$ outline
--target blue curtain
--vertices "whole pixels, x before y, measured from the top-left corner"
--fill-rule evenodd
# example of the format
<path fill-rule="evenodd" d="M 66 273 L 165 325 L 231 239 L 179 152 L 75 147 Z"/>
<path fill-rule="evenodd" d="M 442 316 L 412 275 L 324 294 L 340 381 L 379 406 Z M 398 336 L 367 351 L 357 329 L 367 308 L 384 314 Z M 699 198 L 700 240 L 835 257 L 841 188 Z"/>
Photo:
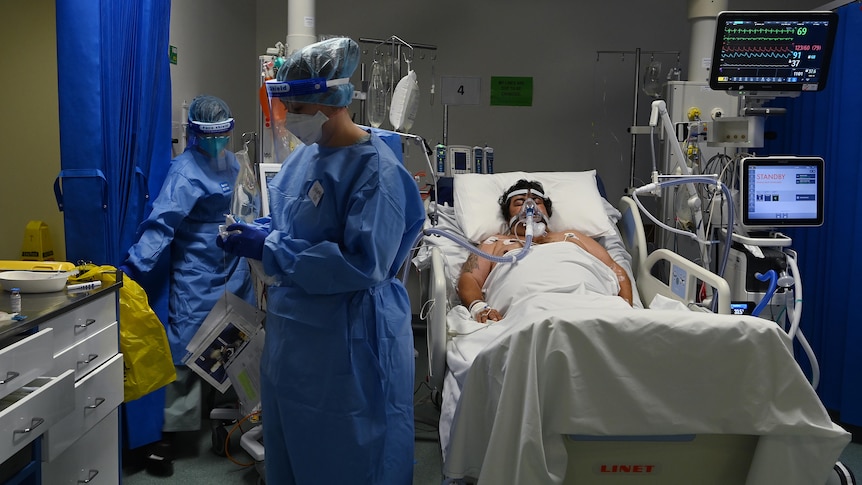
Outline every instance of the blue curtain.
<path fill-rule="evenodd" d="M 119 2 L 108 0 L 56 0 L 57 22 L 61 171 L 54 186 L 60 208 L 64 215 L 67 254 L 70 261 L 86 260 L 101 264 L 118 265 L 134 239 L 136 229 L 148 210 L 149 194 L 158 192 L 171 154 L 170 72 L 168 39 L 170 11 L 170 0 L 144 0 L 132 2 Z"/>
<path fill-rule="evenodd" d="M 67 260 L 82 261 L 118 266 L 135 237 L 137 228 L 151 208 L 152 194 L 158 194 L 171 158 L 171 130 L 169 40 L 170 0 L 56 0 L 61 167 L 54 188 L 60 210 L 64 213 Z M 163 420 L 164 389 L 124 405 L 124 446 L 134 448 L 160 439 Z M 155 293 L 157 302 L 150 301 L 164 319 L 164 287 Z"/>
<path fill-rule="evenodd" d="M 793 239 L 793 248 L 798 251 L 803 288 L 803 309 L 801 328 L 815 351 L 821 370 L 821 379 L 818 392 L 827 409 L 838 413 L 840 422 L 862 427 L 862 326 L 855 310 L 856 279 L 862 267 L 862 254 L 854 250 L 855 243 L 862 238 L 862 198 L 859 187 L 862 182 L 862 125 L 858 114 L 862 111 L 862 92 L 859 88 L 862 70 L 862 14 L 859 4 L 853 3 L 839 9 L 839 26 L 826 89 L 817 93 L 806 93 L 784 103 L 788 110 L 788 116 L 768 120 L 767 128 L 777 136 L 765 147 L 770 154 L 788 154 L 822 156 L 826 164 L 825 191 L 825 222 L 820 228 L 801 228 L 787 232 Z"/>

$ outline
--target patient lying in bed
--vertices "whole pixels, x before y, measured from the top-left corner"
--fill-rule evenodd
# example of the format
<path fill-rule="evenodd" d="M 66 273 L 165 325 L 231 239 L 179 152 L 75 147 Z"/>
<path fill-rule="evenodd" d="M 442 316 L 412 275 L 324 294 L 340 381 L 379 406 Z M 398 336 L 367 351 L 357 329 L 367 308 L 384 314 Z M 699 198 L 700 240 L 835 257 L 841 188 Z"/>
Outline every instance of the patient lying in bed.
<path fill-rule="evenodd" d="M 529 285 L 541 285 L 540 290 L 568 294 L 590 292 L 602 295 L 618 295 L 632 306 L 632 284 L 625 270 L 613 260 L 607 250 L 591 238 L 576 230 L 567 230 L 534 235 L 531 252 L 546 244 L 550 249 L 542 248 L 542 261 L 530 254 L 517 264 L 535 266 L 534 274 L 540 277 L 529 281 Z M 493 284 L 504 287 L 511 286 L 523 286 L 528 282 L 509 277 L 515 265 L 499 264 L 471 253 L 462 267 L 457 289 L 461 301 L 469 308 L 474 319 L 481 323 L 501 320 L 508 310 L 509 304 L 505 299 L 496 298 L 486 290 Z M 517 217 L 527 199 L 533 199 L 538 210 L 545 218 L 552 217 L 552 201 L 545 196 L 541 182 L 520 180 L 505 191 L 500 198 L 500 208 L 505 220 L 510 220 L 509 232 L 488 238 L 480 247 L 483 252 L 498 256 L 523 249 L 525 238 L 525 224 L 517 222 Z M 529 287 L 530 292 L 538 289 Z"/>
<path fill-rule="evenodd" d="M 685 311 L 631 309 L 631 282 L 605 250 L 591 250 L 593 240 L 571 230 L 544 235 L 525 258 L 514 264 L 497 264 L 471 255 L 460 272 L 458 292 L 465 305 L 476 300 L 472 317 L 462 305 L 448 312 L 447 372 L 443 386 L 440 431 L 445 476 L 452 478 L 474 477 L 481 483 L 561 483 L 567 469 L 566 435 L 612 436 L 616 435 L 737 434 L 760 436 L 746 484 L 820 484 L 849 439 L 849 434 L 833 423 L 793 358 L 786 333 L 772 322 L 748 316 L 716 315 Z M 498 255 L 521 248 L 522 233 L 499 235 L 482 245 L 483 250 Z"/>

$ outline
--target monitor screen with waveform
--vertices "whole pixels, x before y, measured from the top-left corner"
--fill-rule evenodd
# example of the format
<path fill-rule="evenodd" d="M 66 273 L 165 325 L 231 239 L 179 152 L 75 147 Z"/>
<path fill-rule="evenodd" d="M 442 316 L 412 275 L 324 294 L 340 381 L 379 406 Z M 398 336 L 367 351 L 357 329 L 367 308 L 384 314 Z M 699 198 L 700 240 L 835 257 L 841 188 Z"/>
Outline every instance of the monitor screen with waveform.
<path fill-rule="evenodd" d="M 825 86 L 839 17 L 832 11 L 723 11 L 717 17 L 715 41 L 709 76 L 710 87 L 715 90 L 727 91 L 733 94 L 752 94 L 777 95 L 782 92 L 793 93 L 822 90 Z"/>

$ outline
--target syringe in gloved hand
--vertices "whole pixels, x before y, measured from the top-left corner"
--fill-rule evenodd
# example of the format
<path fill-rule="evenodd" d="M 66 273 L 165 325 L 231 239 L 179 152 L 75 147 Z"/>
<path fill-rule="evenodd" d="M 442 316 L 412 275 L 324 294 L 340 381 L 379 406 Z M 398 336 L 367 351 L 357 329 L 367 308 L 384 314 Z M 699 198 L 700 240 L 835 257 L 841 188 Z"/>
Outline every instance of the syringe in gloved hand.
<path fill-rule="evenodd" d="M 223 241 L 227 239 L 229 235 L 233 234 L 237 234 L 242 231 L 237 230 L 231 231 L 227 231 L 226 228 L 236 222 L 235 218 L 230 214 L 226 214 L 226 220 L 225 224 L 221 224 L 218 228 L 219 234 Z"/>

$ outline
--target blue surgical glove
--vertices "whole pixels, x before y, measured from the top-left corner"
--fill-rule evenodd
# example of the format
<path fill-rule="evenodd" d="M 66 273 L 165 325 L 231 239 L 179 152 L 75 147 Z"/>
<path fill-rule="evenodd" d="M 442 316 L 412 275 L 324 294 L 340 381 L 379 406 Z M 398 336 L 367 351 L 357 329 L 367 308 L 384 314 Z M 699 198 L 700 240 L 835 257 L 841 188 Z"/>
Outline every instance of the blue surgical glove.
<path fill-rule="evenodd" d="M 236 223 L 228 226 L 226 230 L 229 234 L 225 239 L 221 235 L 217 236 L 217 245 L 225 251 L 240 256 L 260 260 L 262 259 L 264 243 L 267 236 L 268 232 L 260 228 L 242 223 Z"/>

